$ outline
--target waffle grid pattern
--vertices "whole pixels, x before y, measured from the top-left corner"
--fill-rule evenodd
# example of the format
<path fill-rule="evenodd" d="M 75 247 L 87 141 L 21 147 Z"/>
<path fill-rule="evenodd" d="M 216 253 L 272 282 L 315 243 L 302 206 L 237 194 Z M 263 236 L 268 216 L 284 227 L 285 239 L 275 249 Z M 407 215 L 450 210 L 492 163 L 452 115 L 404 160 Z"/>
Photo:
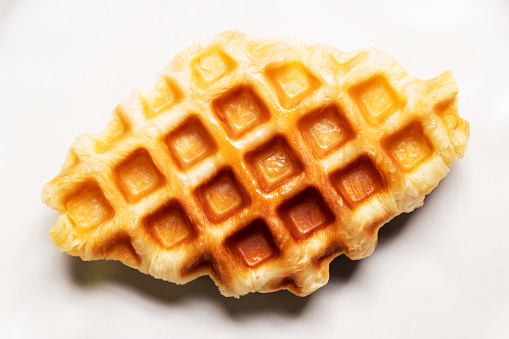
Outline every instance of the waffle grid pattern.
<path fill-rule="evenodd" d="M 71 148 L 61 173 L 44 187 L 43 200 L 61 214 L 49 235 L 61 250 L 88 260 L 103 258 L 116 259 L 153 276 L 182 284 L 209 273 L 224 295 L 237 296 L 256 291 L 266 292 L 285 288 L 298 295 L 306 295 L 327 283 L 330 260 L 343 253 L 355 260 L 371 254 L 375 247 L 379 227 L 400 213 L 414 210 L 447 173 L 452 162 L 463 155 L 468 137 L 468 124 L 457 116 L 456 85 L 448 72 L 426 82 L 409 76 L 393 59 L 372 48 L 347 54 L 324 46 L 307 46 L 295 41 L 276 38 L 258 39 L 236 32 L 227 32 L 210 40 L 197 43 L 175 57 L 151 93 L 135 91 L 113 111 L 114 120 L 101 132 L 78 137 Z"/>

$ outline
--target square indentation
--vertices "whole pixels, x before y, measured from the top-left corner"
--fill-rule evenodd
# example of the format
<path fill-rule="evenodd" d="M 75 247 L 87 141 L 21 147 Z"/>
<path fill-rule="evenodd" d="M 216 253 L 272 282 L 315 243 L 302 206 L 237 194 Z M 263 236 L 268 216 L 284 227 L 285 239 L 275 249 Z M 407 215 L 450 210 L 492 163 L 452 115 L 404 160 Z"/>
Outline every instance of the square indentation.
<path fill-rule="evenodd" d="M 386 148 L 388 148 L 389 152 L 402 170 L 407 171 L 411 170 L 423 161 L 431 156 L 432 150 L 423 132 L 421 125 L 417 123 L 415 123 L 408 126 L 388 139 L 385 143 Z"/>
<path fill-rule="evenodd" d="M 249 267 L 254 267 L 278 255 L 279 251 L 275 243 L 272 235 L 265 222 L 261 219 L 257 219 L 240 231 L 227 239 L 227 245 L 237 256 L 241 258 L 244 264 Z"/>
<path fill-rule="evenodd" d="M 313 187 L 309 187 L 284 203 L 277 210 L 279 215 L 295 238 L 301 240 L 309 237 L 317 230 L 331 223 L 334 219 L 333 215 L 321 196 L 317 189 Z"/>
<path fill-rule="evenodd" d="M 217 148 L 216 144 L 197 117 L 192 117 L 187 120 L 167 137 L 167 142 L 172 156 L 181 169 L 187 169 L 195 164 L 216 152 Z"/>
<path fill-rule="evenodd" d="M 144 149 L 138 149 L 115 168 L 121 190 L 126 198 L 130 202 L 135 202 L 157 189 L 163 184 L 164 178 L 153 162 L 148 152 Z"/>
<path fill-rule="evenodd" d="M 175 85 L 172 81 L 168 79 L 164 79 L 159 81 L 156 85 L 153 91 L 147 94 L 145 98 L 145 102 L 146 106 L 144 110 L 145 115 L 148 120 L 158 115 L 165 110 L 179 102 L 181 99 L 181 92 L 177 85 Z"/>
<path fill-rule="evenodd" d="M 264 103 L 254 91 L 249 86 L 243 86 L 226 94 L 222 97 L 214 102 L 214 110 L 226 127 L 228 134 L 235 139 L 240 137 L 255 126 L 267 120 L 268 118 L 268 111 Z"/>
<path fill-rule="evenodd" d="M 293 176 L 301 172 L 302 168 L 301 164 L 294 155 L 290 147 L 283 137 L 277 136 L 258 149 L 246 155 L 246 159 L 257 179 L 260 185 L 265 191 L 269 192 L 277 186 L 288 180 Z"/>
<path fill-rule="evenodd" d="M 339 194 L 343 197 L 345 201 L 350 207 L 354 207 L 371 196 L 384 188 L 384 182 L 381 175 L 369 157 L 365 156 L 362 156 L 345 168 L 338 171 L 332 174 L 331 179 Z"/>
<path fill-rule="evenodd" d="M 340 111 L 337 106 L 333 105 L 313 112 L 303 118 L 299 123 L 299 127 L 303 134 L 304 138 L 312 148 L 315 153 L 318 157 L 323 157 L 328 153 L 342 146 L 348 141 L 354 138 L 354 134 L 349 124 Z"/>
<path fill-rule="evenodd" d="M 272 83 L 278 94 L 279 100 L 285 109 L 290 109 L 298 104 L 320 86 L 320 81 L 312 74 L 299 62 L 292 62 L 283 65 L 273 66 L 269 66 L 266 72 L 268 77 Z"/>
<path fill-rule="evenodd" d="M 398 95 L 391 86 L 390 86 L 385 78 L 381 76 L 378 76 L 353 87 L 351 92 L 360 110 L 367 120 L 372 123 L 378 123 L 384 120 L 404 105 Z"/>
<path fill-rule="evenodd" d="M 232 170 L 228 168 L 225 168 L 218 173 L 211 181 L 199 187 L 196 192 L 199 200 L 208 218 L 215 223 L 226 219 L 238 212 L 249 204 L 250 200 L 243 188 L 236 178 Z"/>
<path fill-rule="evenodd" d="M 453 99 L 441 103 L 436 106 L 435 109 L 439 117 L 440 117 L 446 128 L 449 136 L 450 136 L 454 130 L 459 124 L 460 119 L 458 113 L 457 109 L 457 105 L 455 99 Z"/>
<path fill-rule="evenodd" d="M 193 71 L 200 86 L 204 87 L 213 82 L 221 78 L 231 71 L 236 68 L 236 62 L 229 56 L 219 48 L 212 48 L 194 59 L 192 63 Z"/>
<path fill-rule="evenodd" d="M 168 248 L 170 248 L 192 237 L 194 233 L 194 230 L 179 203 L 175 199 L 166 204 L 144 220 L 144 224 L 149 232 L 159 243 Z"/>
<path fill-rule="evenodd" d="M 97 243 L 93 246 L 92 251 L 94 256 L 108 259 L 119 260 L 125 264 L 134 267 L 138 267 L 141 263 L 141 258 L 133 245 L 131 237 L 126 231 L 121 230 L 107 239 Z"/>
<path fill-rule="evenodd" d="M 66 203 L 66 207 L 69 216 L 73 221 L 75 226 L 84 230 L 89 230 L 95 228 L 109 219 L 113 216 L 114 212 L 111 206 L 106 199 L 98 185 L 94 182 L 84 183 L 74 194 L 69 197 Z"/>

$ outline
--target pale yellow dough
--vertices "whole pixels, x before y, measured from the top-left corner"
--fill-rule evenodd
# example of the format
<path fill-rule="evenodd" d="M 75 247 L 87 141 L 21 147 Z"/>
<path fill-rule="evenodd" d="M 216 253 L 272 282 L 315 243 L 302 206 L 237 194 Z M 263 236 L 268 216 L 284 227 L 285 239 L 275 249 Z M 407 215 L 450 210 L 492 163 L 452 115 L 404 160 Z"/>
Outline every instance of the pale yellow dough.
<path fill-rule="evenodd" d="M 134 90 L 113 112 L 113 120 L 100 133 L 80 135 L 72 145 L 60 174 L 43 187 L 42 201 L 60 213 L 49 235 L 60 250 L 85 260 L 114 259 L 158 278 L 182 284 L 208 273 L 225 296 L 238 296 L 253 292 L 269 292 L 284 288 L 304 297 L 328 282 L 330 261 L 342 253 L 355 260 L 371 255 L 376 245 L 378 229 L 394 217 L 422 205 L 424 198 L 448 172 L 454 160 L 464 155 L 469 137 L 469 124 L 457 114 L 457 86 L 449 70 L 428 81 L 413 78 L 389 55 L 374 49 L 364 49 L 348 53 L 322 45 L 308 46 L 293 39 L 277 37 L 257 38 L 235 31 L 229 31 L 210 39 L 196 42 L 175 57 L 163 71 L 153 91 L 149 93 Z"/>

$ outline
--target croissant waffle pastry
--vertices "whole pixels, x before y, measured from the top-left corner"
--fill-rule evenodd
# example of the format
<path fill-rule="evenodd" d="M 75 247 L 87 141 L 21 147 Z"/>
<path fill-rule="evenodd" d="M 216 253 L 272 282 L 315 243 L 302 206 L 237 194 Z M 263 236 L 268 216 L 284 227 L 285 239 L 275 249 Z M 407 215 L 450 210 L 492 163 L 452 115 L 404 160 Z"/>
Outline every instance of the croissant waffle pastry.
<path fill-rule="evenodd" d="M 224 296 L 238 296 L 253 292 L 269 292 L 285 289 L 304 297 L 328 282 L 330 261 L 342 253 L 352 259 L 362 259 L 374 252 L 379 228 L 394 217 L 421 206 L 425 197 L 447 173 L 454 160 L 463 157 L 469 136 L 469 123 L 460 118 L 457 111 L 457 86 L 449 70 L 428 81 L 413 78 L 390 56 L 378 50 L 369 48 L 347 53 L 321 45 L 309 46 L 293 39 L 277 37 L 255 38 L 236 31 L 229 31 L 207 40 L 197 42 L 176 56 L 162 72 L 152 92 L 133 91 L 113 112 L 113 119 L 100 133 L 79 135 L 70 148 L 61 173 L 43 187 L 42 201 L 60 213 L 49 234 L 59 249 L 84 260 L 113 259 L 160 279 L 182 284 L 209 274 Z"/>

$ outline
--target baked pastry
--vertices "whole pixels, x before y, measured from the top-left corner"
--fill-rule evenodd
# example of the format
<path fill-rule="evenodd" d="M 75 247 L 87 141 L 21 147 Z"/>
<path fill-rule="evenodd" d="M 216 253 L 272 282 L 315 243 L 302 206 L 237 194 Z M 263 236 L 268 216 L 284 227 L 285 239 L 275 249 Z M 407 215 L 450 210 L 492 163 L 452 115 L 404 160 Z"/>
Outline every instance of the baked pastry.
<path fill-rule="evenodd" d="M 42 201 L 60 213 L 49 235 L 60 250 L 85 260 L 114 259 L 158 278 L 182 284 L 208 273 L 225 296 L 239 296 L 251 292 L 269 292 L 285 288 L 301 297 L 311 293 L 328 282 L 330 260 L 341 254 L 357 260 L 370 255 L 376 246 L 378 229 L 393 217 L 421 206 L 424 198 L 448 172 L 453 160 L 464 155 L 469 137 L 469 124 L 457 115 L 457 86 L 449 71 L 427 81 L 413 78 L 389 55 L 374 49 L 364 49 L 349 53 L 321 45 L 309 46 L 292 39 L 276 37 L 259 39 L 236 31 L 229 31 L 207 40 L 197 42 L 176 56 L 163 71 L 153 91 L 146 93 L 136 90 L 113 110 L 113 120 L 100 133 L 79 135 L 70 148 L 61 173 L 43 187 Z"/>

